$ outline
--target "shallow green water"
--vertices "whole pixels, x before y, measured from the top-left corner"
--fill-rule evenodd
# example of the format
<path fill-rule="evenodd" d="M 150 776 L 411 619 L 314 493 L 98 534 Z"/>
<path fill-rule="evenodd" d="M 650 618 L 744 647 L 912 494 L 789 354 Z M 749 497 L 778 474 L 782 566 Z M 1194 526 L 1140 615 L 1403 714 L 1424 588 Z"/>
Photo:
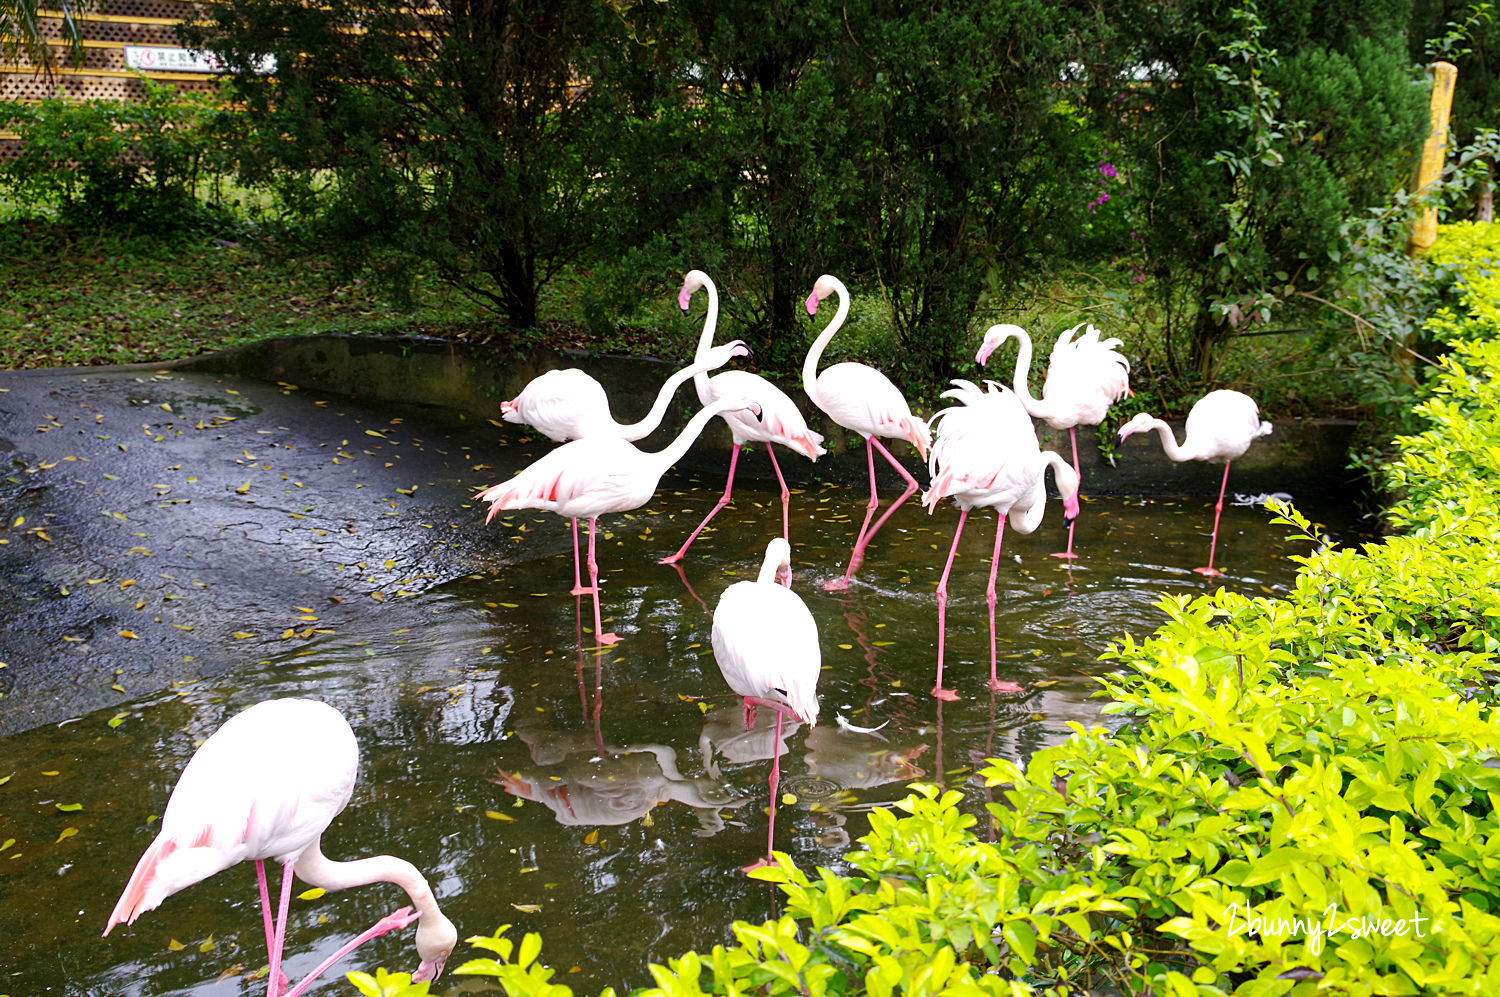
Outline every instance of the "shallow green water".
<path fill-rule="evenodd" d="M 544 934 L 544 959 L 581 995 L 649 983 L 643 964 L 727 940 L 730 921 L 776 915 L 778 892 L 736 871 L 763 852 L 771 734 L 745 730 L 709 649 L 710 608 L 725 586 L 753 575 L 781 517 L 771 494 L 747 486 L 694 547 L 682 575 L 654 560 L 673 551 L 717 496 L 718 482 L 679 479 L 636 516 L 610 518 L 601 552 L 606 623 L 626 640 L 599 654 L 579 650 L 593 626 L 587 601 L 572 598 L 566 525 L 541 512 L 492 523 L 533 559 L 415 594 L 426 625 L 390 632 L 377 609 L 289 655 L 0 742 L 0 932 L 10 953 L 0 964 L 0 994 L 257 994 L 265 984 L 245 980 L 266 962 L 251 865 L 231 870 L 180 893 L 105 940 L 98 935 L 192 747 L 234 712 L 261 699 L 301 694 L 327 700 L 348 714 L 362 744 L 364 769 L 352 803 L 323 839 L 335 859 L 389 850 L 423 868 L 463 937 L 509 923 Z M 998 575 L 1001 675 L 1036 691 L 1021 700 L 987 692 L 988 644 L 984 591 L 995 520 L 989 512 L 972 514 L 950 585 L 947 683 L 965 699 L 942 705 L 930 697 L 937 631 L 933 593 L 958 515 L 950 506 L 929 517 L 912 501 L 889 521 L 848 593 L 824 593 L 818 584 L 840 573 L 863 511 L 861 489 L 827 488 L 793 496 L 794 585 L 819 621 L 824 659 L 820 726 L 788 733 L 782 785 L 797 801 L 779 810 L 777 844 L 803 866 L 833 866 L 867 827 L 866 810 L 901 797 L 914 777 L 962 789 L 977 814 L 986 796 L 973 775 L 985 756 L 1022 757 L 1067 735 L 1067 723 L 1097 721 L 1092 678 L 1108 669 L 1095 656 L 1121 633 L 1148 634 L 1162 619 L 1154 604 L 1162 593 L 1197 593 L 1219 583 L 1255 595 L 1285 588 L 1305 547 L 1259 507 L 1226 507 L 1217 562 L 1227 574 L 1211 583 L 1190 571 L 1206 557 L 1211 502 L 1098 499 L 1084 504 L 1075 569 L 1047 556 L 1063 542 L 1056 506 L 1035 536 L 1008 536 Z M 296 979 L 342 941 L 406 900 L 396 887 L 375 886 L 294 902 L 287 972 Z M 415 969 L 409 930 L 363 947 L 342 968 Z M 1299 504 L 1338 541 L 1359 539 L 1350 513 L 1305 501 Z M 477 982 L 447 976 L 434 992 L 469 993 Z M 355 993 L 336 972 L 315 993 Z M 841 728 L 837 716 L 863 728 L 884 725 L 876 735 Z M 450 969 L 474 953 L 460 942 Z"/>

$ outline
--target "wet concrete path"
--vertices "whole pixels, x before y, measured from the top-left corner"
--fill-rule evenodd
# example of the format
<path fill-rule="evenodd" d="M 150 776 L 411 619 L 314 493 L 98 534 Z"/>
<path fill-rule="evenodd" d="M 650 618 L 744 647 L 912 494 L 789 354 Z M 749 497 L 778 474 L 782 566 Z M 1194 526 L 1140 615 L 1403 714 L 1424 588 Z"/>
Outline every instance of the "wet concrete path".
<path fill-rule="evenodd" d="M 363 614 L 380 613 L 384 629 L 421 624 L 401 598 L 470 571 L 495 569 L 511 556 L 495 533 L 481 529 L 482 511 L 469 500 L 477 489 L 507 477 L 536 454 L 496 426 L 439 407 L 369 406 L 293 386 L 236 377 L 145 367 L 0 372 L 0 608 L 0 738 L 288 650 Z"/>

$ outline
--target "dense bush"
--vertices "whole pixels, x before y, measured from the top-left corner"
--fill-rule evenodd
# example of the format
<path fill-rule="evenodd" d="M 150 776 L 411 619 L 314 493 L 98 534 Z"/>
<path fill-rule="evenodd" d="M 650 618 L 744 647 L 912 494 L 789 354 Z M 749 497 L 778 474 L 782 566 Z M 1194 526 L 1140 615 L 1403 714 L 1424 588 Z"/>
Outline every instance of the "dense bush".
<path fill-rule="evenodd" d="M 14 129 L 23 141 L 19 156 L 0 164 L 0 192 L 22 205 L 26 213 L 43 216 L 53 213 L 66 226 L 78 229 L 104 228 L 156 235 L 178 234 L 228 222 L 228 212 L 211 198 L 201 197 L 200 184 L 213 175 L 221 175 L 233 168 L 216 133 L 225 112 L 212 97 L 180 92 L 169 86 L 144 81 L 144 97 L 132 102 L 105 99 L 77 101 L 57 96 L 34 103 L 20 101 L 0 102 L 0 127 Z"/>
<path fill-rule="evenodd" d="M 1500 648 L 1500 564 L 1490 546 L 1500 528 L 1500 339 L 1494 337 L 1497 300 L 1474 295 L 1494 279 L 1492 242 L 1460 230 L 1439 254 L 1463 275 L 1465 313 L 1442 318 L 1455 341 L 1419 410 L 1429 428 L 1401 440 L 1390 472 L 1401 534 L 1356 550 L 1318 549 L 1305 556 L 1293 591 L 1282 599 L 1227 594 L 1163 599 L 1168 622 L 1146 641 L 1123 640 L 1108 652 L 1122 670 L 1104 683 L 1117 730 L 1076 728 L 1071 739 L 1021 762 L 995 760 L 985 773 L 1001 800 L 989 806 L 994 844 L 980 840 L 956 793 L 921 787 L 892 811 L 877 811 L 848 876 L 804 873 L 787 859 L 757 875 L 783 885 L 787 914 L 776 922 L 734 925 L 737 944 L 655 965 L 649 997 L 695 997 L 699 994 L 1057 994 L 1110 985 L 1131 994 L 1493 994 L 1500 990 L 1500 718 L 1496 713 L 1494 655 Z M 542 963 L 536 935 L 512 942 L 503 929 L 470 942 L 492 953 L 456 972 L 497 978 L 509 993 L 567 997 Z M 398 976 L 351 976 L 364 994 L 425 994 Z M 1281 521 L 1317 545 L 1317 528 L 1288 507 Z"/>

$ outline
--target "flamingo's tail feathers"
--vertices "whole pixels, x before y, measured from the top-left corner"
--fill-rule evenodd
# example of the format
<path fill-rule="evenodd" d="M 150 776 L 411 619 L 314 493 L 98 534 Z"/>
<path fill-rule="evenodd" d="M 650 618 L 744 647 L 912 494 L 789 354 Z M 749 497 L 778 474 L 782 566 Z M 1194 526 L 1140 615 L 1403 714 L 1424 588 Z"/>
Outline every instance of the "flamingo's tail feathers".
<path fill-rule="evenodd" d="M 793 438 L 792 443 L 792 448 L 802 453 L 811 460 L 815 461 L 826 453 L 826 449 L 822 445 L 824 437 L 817 433 L 810 430 Z"/>
<path fill-rule="evenodd" d="M 243 856 L 242 851 L 227 851 L 210 843 L 211 830 L 207 829 L 197 837 L 197 843 L 186 846 L 181 845 L 178 838 L 156 838 L 142 855 L 106 925 L 105 936 L 116 924 L 132 924 L 142 913 L 157 908 L 165 898 L 238 862 Z"/>
<path fill-rule="evenodd" d="M 927 460 L 931 439 L 931 430 L 926 421 L 916 416 L 911 416 L 906 423 L 907 438 L 916 447 L 923 461 Z"/>
<path fill-rule="evenodd" d="M 1258 437 L 1272 434 L 1273 429 L 1272 424 L 1268 421 L 1261 421 L 1256 436 Z"/>

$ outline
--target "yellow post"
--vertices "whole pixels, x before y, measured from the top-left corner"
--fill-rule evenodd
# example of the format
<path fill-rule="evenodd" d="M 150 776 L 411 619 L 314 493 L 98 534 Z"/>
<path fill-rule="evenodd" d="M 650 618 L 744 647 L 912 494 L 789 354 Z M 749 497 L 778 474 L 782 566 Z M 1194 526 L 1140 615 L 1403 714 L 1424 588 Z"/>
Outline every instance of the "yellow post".
<path fill-rule="evenodd" d="M 1448 137 L 1450 111 L 1456 82 L 1457 69 L 1452 63 L 1440 61 L 1432 64 L 1433 82 L 1430 100 L 1431 130 L 1425 142 L 1415 182 L 1415 193 L 1420 196 L 1430 190 L 1440 177 L 1445 160 Z M 1416 255 L 1430 248 L 1436 242 L 1438 223 L 1437 207 L 1429 207 L 1424 209 L 1414 222 L 1407 246 L 1408 255 Z"/>

